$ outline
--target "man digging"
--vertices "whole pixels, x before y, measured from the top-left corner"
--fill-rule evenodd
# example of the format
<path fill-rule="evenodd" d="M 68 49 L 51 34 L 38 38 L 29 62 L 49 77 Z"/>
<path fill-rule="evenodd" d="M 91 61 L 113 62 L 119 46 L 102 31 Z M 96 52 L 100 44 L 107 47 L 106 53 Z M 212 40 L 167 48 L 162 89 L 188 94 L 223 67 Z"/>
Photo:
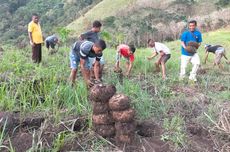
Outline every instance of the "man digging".
<path fill-rule="evenodd" d="M 100 82 L 99 73 L 99 63 L 101 58 L 103 54 L 102 53 L 105 48 L 106 48 L 106 44 L 104 40 L 99 40 L 94 43 L 89 41 L 79 41 L 75 42 L 70 52 L 70 63 L 71 69 L 70 80 L 72 85 L 74 85 L 77 74 L 78 66 L 80 63 L 80 68 L 84 79 L 88 87 L 92 86 L 93 84 L 90 79 L 90 70 L 92 67 L 92 60 L 88 59 L 91 58 L 95 58 L 95 64 L 94 68 L 95 74 L 95 78 L 97 82 Z"/>
<path fill-rule="evenodd" d="M 221 60 L 223 56 L 227 61 L 228 64 L 230 64 L 230 62 L 227 57 L 225 53 L 225 48 L 223 46 L 219 45 L 212 45 L 206 44 L 205 47 L 206 55 L 204 60 L 204 64 L 206 64 L 208 57 L 209 53 L 211 53 L 215 54 L 215 57 L 213 65 L 216 66 L 216 65 L 221 69 L 223 69 L 223 65 L 221 64 Z"/>

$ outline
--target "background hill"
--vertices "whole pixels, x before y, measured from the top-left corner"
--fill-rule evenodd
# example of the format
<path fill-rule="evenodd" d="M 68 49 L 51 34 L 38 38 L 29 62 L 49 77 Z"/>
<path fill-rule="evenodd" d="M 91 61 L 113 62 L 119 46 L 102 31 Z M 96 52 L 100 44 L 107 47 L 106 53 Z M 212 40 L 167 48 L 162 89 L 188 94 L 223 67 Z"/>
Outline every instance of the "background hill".
<path fill-rule="evenodd" d="M 108 41 L 112 45 L 123 42 L 134 43 L 139 46 L 143 46 L 149 38 L 154 38 L 159 41 L 169 41 L 177 39 L 186 26 L 186 22 L 191 18 L 196 18 L 199 22 L 199 28 L 204 32 L 221 28 L 230 23 L 230 0 L 163 0 L 118 0 L 114 1 L 106 0 L 34 0 L 2 0 L 0 3 L 0 22 L 1 41 L 6 41 L 27 44 L 27 25 L 31 19 L 31 14 L 35 12 L 40 14 L 42 27 L 45 36 L 59 31 L 60 28 L 66 27 L 70 32 L 71 37 L 75 40 L 80 33 L 90 28 L 92 21 L 98 19 L 102 21 L 104 26 L 103 27 L 102 37 Z"/>

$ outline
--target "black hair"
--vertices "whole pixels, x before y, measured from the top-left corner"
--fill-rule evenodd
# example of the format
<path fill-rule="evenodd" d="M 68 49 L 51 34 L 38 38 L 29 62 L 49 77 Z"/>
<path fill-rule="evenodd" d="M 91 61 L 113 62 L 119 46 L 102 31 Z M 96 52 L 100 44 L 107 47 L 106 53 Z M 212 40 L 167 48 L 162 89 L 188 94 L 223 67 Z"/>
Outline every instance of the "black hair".
<path fill-rule="evenodd" d="M 134 45 L 129 45 L 130 51 L 134 53 L 135 53 L 136 49 Z"/>
<path fill-rule="evenodd" d="M 106 44 L 104 40 L 100 39 L 94 43 L 97 47 L 99 47 L 103 50 L 106 48 Z"/>
<path fill-rule="evenodd" d="M 155 41 L 152 39 L 148 39 L 148 45 L 151 41 Z"/>
<path fill-rule="evenodd" d="M 38 14 L 37 13 L 33 13 L 32 16 L 37 16 L 38 18 Z"/>
<path fill-rule="evenodd" d="M 102 25 L 100 21 L 96 20 L 93 22 L 93 27 L 96 28 L 100 28 Z"/>
<path fill-rule="evenodd" d="M 197 21 L 195 20 L 191 20 L 188 22 L 190 23 L 188 24 L 193 23 L 197 26 Z"/>

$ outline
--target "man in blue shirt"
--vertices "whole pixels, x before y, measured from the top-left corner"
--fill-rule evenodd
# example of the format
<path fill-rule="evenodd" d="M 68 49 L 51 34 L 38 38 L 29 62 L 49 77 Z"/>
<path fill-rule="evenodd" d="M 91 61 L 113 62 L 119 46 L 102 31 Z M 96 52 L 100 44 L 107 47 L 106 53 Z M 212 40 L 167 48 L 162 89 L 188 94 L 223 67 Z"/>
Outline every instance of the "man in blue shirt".
<path fill-rule="evenodd" d="M 181 62 L 180 79 L 182 79 L 185 77 L 187 64 L 190 62 L 192 63 L 193 67 L 191 72 L 190 73 L 189 79 L 196 82 L 197 81 L 196 77 L 197 71 L 199 67 L 200 63 L 200 59 L 198 53 L 189 53 L 187 50 L 187 44 L 190 42 L 197 42 L 199 45 L 200 47 L 202 40 L 202 35 L 200 31 L 195 27 L 197 27 L 197 23 L 195 20 L 191 20 L 188 24 L 188 30 L 182 33 L 181 38 L 181 44 L 182 46 L 181 51 L 182 49 Z"/>

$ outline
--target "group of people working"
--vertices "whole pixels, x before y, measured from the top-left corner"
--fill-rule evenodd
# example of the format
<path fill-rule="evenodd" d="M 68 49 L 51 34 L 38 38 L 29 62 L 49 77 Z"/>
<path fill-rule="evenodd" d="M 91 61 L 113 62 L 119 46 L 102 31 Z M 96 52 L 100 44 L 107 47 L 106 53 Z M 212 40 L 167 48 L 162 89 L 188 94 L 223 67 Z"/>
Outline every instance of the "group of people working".
<path fill-rule="evenodd" d="M 90 86 L 92 85 L 92 78 L 95 80 L 94 83 L 101 82 L 103 67 L 104 69 L 105 60 L 103 56 L 103 52 L 106 48 L 106 42 L 100 38 L 99 34 L 101 30 L 102 25 L 100 21 L 94 21 L 91 30 L 84 33 L 79 36 L 79 40 L 76 41 L 71 48 L 69 56 L 70 62 L 71 73 L 69 78 L 71 83 L 74 84 L 76 79 L 79 65 L 84 79 L 87 85 Z M 195 20 L 191 20 L 188 24 L 188 29 L 183 32 L 181 36 L 181 49 L 182 55 L 181 55 L 180 78 L 182 81 L 185 77 L 186 73 L 186 68 L 189 62 L 191 62 L 193 66 L 190 74 L 189 79 L 193 81 L 197 81 L 196 75 L 200 65 L 201 64 L 199 55 L 196 51 L 200 46 L 202 42 L 202 36 L 201 32 L 197 28 L 197 23 Z M 42 55 L 41 48 L 43 41 L 42 33 L 38 15 L 34 14 L 32 17 L 32 21 L 29 23 L 28 28 L 29 37 L 32 48 L 32 60 L 36 63 L 40 63 Z M 170 59 L 171 55 L 170 49 L 165 45 L 161 43 L 156 42 L 152 39 L 148 39 L 148 46 L 153 49 L 153 53 L 148 59 L 150 60 L 159 54 L 159 57 L 155 63 L 156 71 L 160 71 L 160 65 L 162 70 L 162 78 L 166 80 L 166 62 Z M 117 72 L 122 71 L 120 67 L 121 58 L 126 59 L 126 70 L 124 74 L 127 76 L 129 76 L 131 72 L 135 58 L 134 54 L 136 50 L 134 45 L 121 44 L 117 46 L 116 62 L 115 64 L 114 71 Z M 225 54 L 225 50 L 223 46 L 219 45 L 209 45 L 205 45 L 206 54 L 204 63 L 206 63 L 209 53 L 215 53 L 215 58 L 214 65 L 218 65 L 222 69 L 221 58 L 224 57 L 227 61 L 228 59 Z M 54 35 L 45 38 L 45 44 L 48 49 L 54 49 L 56 44 L 60 44 L 58 37 Z"/>

